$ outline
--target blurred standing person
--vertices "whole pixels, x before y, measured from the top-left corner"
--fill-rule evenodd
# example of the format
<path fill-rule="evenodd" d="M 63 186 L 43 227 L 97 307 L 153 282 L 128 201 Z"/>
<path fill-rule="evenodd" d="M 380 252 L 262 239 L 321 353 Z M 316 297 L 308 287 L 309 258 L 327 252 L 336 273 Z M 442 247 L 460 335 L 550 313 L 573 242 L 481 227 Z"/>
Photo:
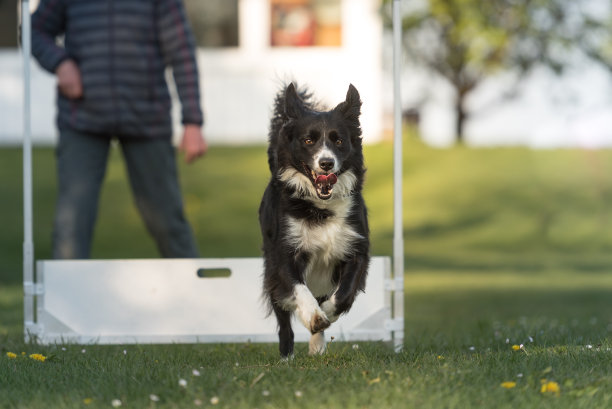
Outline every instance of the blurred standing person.
<path fill-rule="evenodd" d="M 101 186 L 105 173 L 111 140 L 115 138 L 119 141 L 128 172 L 130 184 L 137 207 L 162 257 L 198 257 L 198 249 L 191 229 L 185 217 L 177 172 L 175 149 L 172 144 L 171 100 L 165 77 L 165 68 L 171 66 L 182 109 L 183 136 L 180 146 L 188 163 L 205 154 L 208 148 L 202 132 L 203 117 L 200 105 L 199 83 L 194 39 L 187 21 L 182 0 L 42 0 L 32 16 L 32 52 L 42 67 L 57 76 L 58 92 L 57 96 L 59 140 L 57 148 L 58 195 L 53 232 L 53 258 L 89 258 Z"/>

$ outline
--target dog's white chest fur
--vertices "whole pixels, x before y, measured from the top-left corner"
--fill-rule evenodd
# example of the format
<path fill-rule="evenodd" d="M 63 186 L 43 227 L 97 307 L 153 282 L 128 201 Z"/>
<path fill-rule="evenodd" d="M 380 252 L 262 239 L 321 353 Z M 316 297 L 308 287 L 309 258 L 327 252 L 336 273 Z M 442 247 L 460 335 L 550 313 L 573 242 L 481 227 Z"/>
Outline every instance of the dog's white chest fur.
<path fill-rule="evenodd" d="M 352 198 L 348 196 L 341 199 L 331 201 L 325 206 L 335 214 L 320 224 L 313 224 L 303 219 L 298 219 L 288 216 L 287 221 L 287 238 L 297 251 L 304 251 L 310 255 L 309 261 L 304 274 L 307 286 L 315 297 L 332 294 L 333 288 L 331 281 L 333 271 L 338 262 L 351 253 L 354 241 L 362 237 L 345 221 L 352 206 Z"/>

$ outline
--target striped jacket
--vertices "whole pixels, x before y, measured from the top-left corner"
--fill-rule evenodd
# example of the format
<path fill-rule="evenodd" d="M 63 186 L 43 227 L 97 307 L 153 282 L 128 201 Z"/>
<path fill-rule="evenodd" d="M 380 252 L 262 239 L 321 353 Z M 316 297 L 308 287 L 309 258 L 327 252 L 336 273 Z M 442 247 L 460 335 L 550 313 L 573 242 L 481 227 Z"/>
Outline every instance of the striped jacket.
<path fill-rule="evenodd" d="M 83 99 L 70 100 L 58 93 L 58 112 L 57 123 L 59 128 L 119 136 L 152 137 L 170 137 L 172 133 L 171 100 L 165 77 L 165 67 L 171 67 L 182 109 L 182 124 L 202 124 L 203 118 L 200 103 L 198 72 L 195 54 L 195 42 L 187 21 L 182 0 L 42 0 L 32 17 L 32 52 L 42 67 L 53 74 L 62 61 L 69 58 L 74 60 L 80 68 L 83 86 Z M 65 37 L 61 46 L 62 33 Z"/>

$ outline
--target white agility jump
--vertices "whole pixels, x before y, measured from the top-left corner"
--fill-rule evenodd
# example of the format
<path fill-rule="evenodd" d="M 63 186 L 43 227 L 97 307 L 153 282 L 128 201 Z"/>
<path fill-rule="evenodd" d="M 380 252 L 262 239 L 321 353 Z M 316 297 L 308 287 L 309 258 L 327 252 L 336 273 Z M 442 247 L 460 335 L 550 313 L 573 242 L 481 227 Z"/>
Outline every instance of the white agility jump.
<path fill-rule="evenodd" d="M 27 324 L 26 331 L 31 339 L 43 344 L 63 343 L 94 344 L 233 342 L 277 342 L 276 323 L 273 315 L 268 317 L 261 296 L 261 277 L 263 270 L 263 258 L 232 258 L 228 259 L 99 260 L 41 261 L 37 263 L 37 284 L 31 289 L 36 301 L 36 320 Z M 403 318 L 398 322 L 392 318 L 392 293 L 396 290 L 390 278 L 390 259 L 385 257 L 376 257 L 372 259 L 365 293 L 358 296 L 350 312 L 342 317 L 325 331 L 327 339 L 332 336 L 339 341 L 392 341 L 394 331 L 402 329 Z M 311 334 L 297 320 L 293 326 L 296 342 L 307 342 Z"/>

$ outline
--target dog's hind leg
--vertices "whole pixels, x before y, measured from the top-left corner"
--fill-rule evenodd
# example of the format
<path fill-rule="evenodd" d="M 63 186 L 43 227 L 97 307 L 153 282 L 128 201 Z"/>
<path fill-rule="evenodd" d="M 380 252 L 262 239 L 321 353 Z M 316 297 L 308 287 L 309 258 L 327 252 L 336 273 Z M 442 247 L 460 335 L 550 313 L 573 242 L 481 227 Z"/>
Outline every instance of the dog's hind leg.
<path fill-rule="evenodd" d="M 283 310 L 282 308 L 275 304 L 274 305 L 273 309 L 277 319 L 279 340 L 279 351 L 282 359 L 289 359 L 293 355 L 294 347 L 294 334 L 291 325 L 291 312 Z"/>
<path fill-rule="evenodd" d="M 309 341 L 309 355 L 313 355 L 322 354 L 326 351 L 326 342 L 324 334 L 324 331 L 312 334 Z"/>

